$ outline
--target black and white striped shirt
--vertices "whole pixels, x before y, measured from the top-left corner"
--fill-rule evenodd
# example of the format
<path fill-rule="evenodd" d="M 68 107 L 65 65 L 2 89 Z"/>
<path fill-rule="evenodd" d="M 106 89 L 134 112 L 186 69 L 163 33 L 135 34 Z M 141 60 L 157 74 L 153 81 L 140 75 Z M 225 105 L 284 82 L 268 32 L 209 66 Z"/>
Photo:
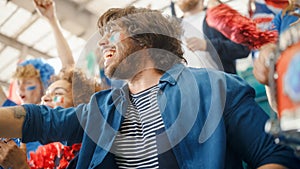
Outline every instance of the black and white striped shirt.
<path fill-rule="evenodd" d="M 164 124 L 158 107 L 157 100 L 157 93 L 159 89 L 158 86 L 155 86 L 137 94 L 131 94 L 131 104 L 129 105 L 119 132 L 116 137 L 112 150 L 115 155 L 115 159 L 117 164 L 119 168 L 159 168 L 158 155 L 156 137 L 156 131 L 164 128 Z"/>

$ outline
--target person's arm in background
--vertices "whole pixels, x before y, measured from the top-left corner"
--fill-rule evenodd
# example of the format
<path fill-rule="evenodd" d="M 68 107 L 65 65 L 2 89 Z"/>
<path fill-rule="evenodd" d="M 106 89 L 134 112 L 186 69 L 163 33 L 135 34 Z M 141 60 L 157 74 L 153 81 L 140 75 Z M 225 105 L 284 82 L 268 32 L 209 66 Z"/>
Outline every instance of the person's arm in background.
<path fill-rule="evenodd" d="M 259 49 L 259 54 L 258 58 L 254 59 L 253 66 L 253 73 L 258 82 L 265 85 L 266 90 L 266 94 L 268 98 L 269 103 L 272 109 L 276 112 L 277 112 L 277 107 L 276 100 L 274 100 L 271 96 L 271 92 L 269 86 L 269 60 L 272 53 L 274 53 L 277 47 L 277 44 L 275 43 L 270 43 L 263 46 Z M 280 12 L 280 13 L 276 15 L 274 19 L 272 20 L 270 29 L 275 30 L 280 34 L 280 31 L 282 19 L 281 14 L 282 16 L 282 12 Z"/>
<path fill-rule="evenodd" d="M 64 67 L 72 66 L 75 64 L 73 56 L 70 48 L 67 42 L 62 33 L 61 27 L 58 19 L 56 14 L 55 3 L 54 1 L 36 0 L 32 0 L 34 1 L 34 5 L 36 9 L 40 15 L 46 18 L 46 19 L 49 23 L 53 31 L 55 38 L 58 55 L 62 63 L 63 68 Z"/>
<path fill-rule="evenodd" d="M 256 79 L 261 83 L 265 85 L 268 85 L 269 79 L 268 77 L 269 73 L 269 59 L 272 53 L 275 52 L 277 45 L 273 43 L 269 43 L 261 47 L 259 52 L 259 56 L 258 58 L 254 60 L 253 71 L 253 73 Z"/>
<path fill-rule="evenodd" d="M 266 45 L 265 45 L 260 49 L 258 58 L 254 59 L 253 66 L 253 73 L 258 82 L 265 85 L 267 98 L 268 98 L 268 101 L 272 109 L 276 112 L 277 112 L 277 107 L 276 100 L 273 100 L 275 99 L 271 97 L 271 93 L 270 89 L 268 85 L 269 83 L 269 60 L 270 56 L 275 50 L 277 46 L 276 44 L 271 43 Z"/>
<path fill-rule="evenodd" d="M 211 53 L 211 55 L 214 55 L 216 49 L 217 54 L 222 57 L 222 59 L 231 61 L 236 59 L 248 57 L 250 50 L 248 47 L 240 44 L 238 44 L 225 37 L 224 35 L 208 25 L 205 19 L 204 18 L 203 25 L 203 32 L 205 36 L 204 39 L 201 39 L 196 37 L 186 38 L 187 47 L 193 51 L 207 51 Z"/>

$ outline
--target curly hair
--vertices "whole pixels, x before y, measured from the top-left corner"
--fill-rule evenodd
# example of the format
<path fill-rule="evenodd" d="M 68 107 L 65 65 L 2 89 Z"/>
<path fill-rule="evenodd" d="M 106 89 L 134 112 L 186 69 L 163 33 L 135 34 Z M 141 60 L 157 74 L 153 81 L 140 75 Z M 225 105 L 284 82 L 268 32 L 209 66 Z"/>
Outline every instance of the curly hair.
<path fill-rule="evenodd" d="M 53 74 L 54 76 L 54 68 L 50 65 L 47 63 L 46 63 L 41 59 L 30 59 L 23 62 L 18 65 L 14 74 L 13 73 L 13 78 L 19 79 L 24 78 L 31 78 L 35 77 L 39 78 L 43 85 L 43 88 L 46 89 L 50 84 L 50 79 Z"/>
<path fill-rule="evenodd" d="M 137 44 L 148 49 L 150 57 L 151 57 L 155 64 L 155 66 L 161 70 L 167 70 L 175 64 L 178 63 L 186 62 L 183 56 L 183 52 L 181 46 L 181 42 L 182 28 L 180 23 L 178 20 L 171 17 L 163 16 L 160 11 L 148 9 L 149 8 L 136 8 L 132 6 L 124 8 L 114 8 L 110 9 L 101 16 L 98 21 L 98 27 L 100 32 L 103 36 L 103 30 L 111 24 L 116 24 L 121 27 L 125 29 L 129 36 L 129 37 L 136 41 Z"/>
<path fill-rule="evenodd" d="M 53 82 L 59 80 L 65 80 L 69 82 L 72 86 L 73 100 L 74 107 L 80 104 L 81 103 L 88 103 L 92 94 L 99 91 L 106 89 L 107 88 L 99 83 L 98 83 L 96 79 L 91 79 L 87 78 L 87 77 L 82 70 L 78 68 L 69 67 L 66 67 L 62 68 L 58 75 L 52 77 L 51 80 Z"/>

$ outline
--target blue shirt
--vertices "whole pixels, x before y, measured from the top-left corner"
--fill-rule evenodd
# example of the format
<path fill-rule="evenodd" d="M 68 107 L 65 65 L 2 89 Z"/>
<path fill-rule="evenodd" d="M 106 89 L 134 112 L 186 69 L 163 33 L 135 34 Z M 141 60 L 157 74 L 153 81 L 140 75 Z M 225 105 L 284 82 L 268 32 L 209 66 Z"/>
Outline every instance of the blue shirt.
<path fill-rule="evenodd" d="M 268 117 L 254 100 L 255 95 L 254 90 L 239 77 L 222 72 L 204 69 L 188 68 L 181 64 L 176 64 L 161 77 L 158 85 L 160 89 L 157 96 L 159 107 L 166 130 L 157 136 L 159 140 L 158 151 L 162 153 L 171 149 L 173 152 L 180 168 L 199 169 L 237 169 L 242 168 L 242 159 L 253 169 L 267 163 L 279 163 L 292 169 L 299 168 L 300 161 L 294 155 L 292 149 L 284 146 L 275 144 L 273 137 L 264 132 L 264 126 Z M 102 91 L 93 95 L 89 104 L 67 109 L 58 108 L 54 109 L 45 106 L 33 105 L 23 105 L 27 113 L 23 125 L 22 140 L 26 142 L 40 140 L 43 144 L 52 141 L 82 141 L 82 147 L 78 156 L 76 169 L 95 168 L 117 168 L 113 155 L 110 150 L 123 119 L 122 113 L 126 112 L 129 99 L 129 92 L 126 84 L 122 88 Z"/>
<path fill-rule="evenodd" d="M 5 99 L 7 100 L 3 103 L 2 107 L 14 106 L 18 105 L 16 103 L 8 99 Z"/>

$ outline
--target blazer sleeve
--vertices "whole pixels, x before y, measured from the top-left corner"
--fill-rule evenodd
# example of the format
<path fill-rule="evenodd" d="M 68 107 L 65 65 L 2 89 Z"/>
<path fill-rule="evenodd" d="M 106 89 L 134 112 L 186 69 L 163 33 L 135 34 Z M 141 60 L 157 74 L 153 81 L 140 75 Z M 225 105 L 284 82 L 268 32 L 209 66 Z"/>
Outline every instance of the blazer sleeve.
<path fill-rule="evenodd" d="M 293 150 L 288 147 L 283 145 L 279 145 L 274 142 L 274 137 L 268 134 L 264 131 L 264 127 L 269 117 L 259 106 L 254 100 L 255 92 L 238 77 L 237 77 L 235 81 L 232 77 L 228 77 L 227 94 L 225 117 L 224 115 L 225 121 L 227 137 L 228 146 L 233 149 L 251 168 L 257 168 L 265 164 L 273 163 L 280 164 L 287 167 L 291 169 L 299 168 L 300 160 L 294 154 Z M 234 85 L 238 83 L 242 85 Z"/>

